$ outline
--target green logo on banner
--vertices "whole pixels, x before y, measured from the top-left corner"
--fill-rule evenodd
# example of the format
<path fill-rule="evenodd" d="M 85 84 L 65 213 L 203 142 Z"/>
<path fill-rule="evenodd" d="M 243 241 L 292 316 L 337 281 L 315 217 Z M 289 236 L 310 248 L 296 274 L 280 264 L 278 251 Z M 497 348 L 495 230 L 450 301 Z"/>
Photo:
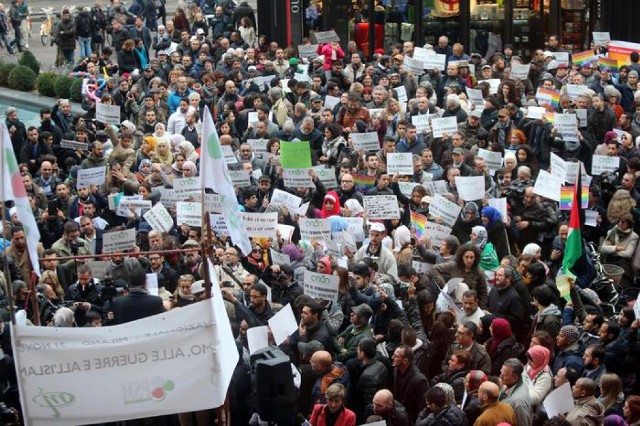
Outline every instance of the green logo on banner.
<path fill-rule="evenodd" d="M 47 407 L 51 409 L 54 417 L 60 417 L 60 413 L 59 409 L 69 406 L 75 402 L 75 397 L 72 393 L 58 391 L 54 392 L 45 392 L 41 389 L 39 389 L 39 394 L 32 398 L 33 402 L 41 407 Z"/>

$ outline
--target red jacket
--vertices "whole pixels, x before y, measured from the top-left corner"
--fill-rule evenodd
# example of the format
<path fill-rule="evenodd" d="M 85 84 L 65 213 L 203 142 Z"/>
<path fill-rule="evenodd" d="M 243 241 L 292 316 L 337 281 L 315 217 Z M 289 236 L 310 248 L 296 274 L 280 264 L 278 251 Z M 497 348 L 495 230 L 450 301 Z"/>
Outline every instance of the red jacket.
<path fill-rule="evenodd" d="M 326 426 L 326 411 L 327 407 L 326 404 L 316 404 L 313 409 L 313 411 L 310 420 L 310 424 L 313 426 Z M 335 426 L 356 426 L 356 416 L 354 412 L 350 410 L 345 407 L 344 406 L 342 411 L 335 422 Z"/>

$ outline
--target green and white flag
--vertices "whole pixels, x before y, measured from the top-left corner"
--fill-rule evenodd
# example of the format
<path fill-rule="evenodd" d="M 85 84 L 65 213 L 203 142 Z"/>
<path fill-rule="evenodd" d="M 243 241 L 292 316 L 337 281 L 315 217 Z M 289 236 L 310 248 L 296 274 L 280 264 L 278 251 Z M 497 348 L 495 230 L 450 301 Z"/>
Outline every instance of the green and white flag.
<path fill-rule="evenodd" d="M 226 221 L 232 242 L 247 256 L 251 253 L 251 245 L 236 196 L 233 184 L 229 175 L 215 126 L 209 110 L 206 106 L 204 111 L 203 140 L 201 145 L 200 166 L 201 181 L 204 189 L 208 188 L 219 194 L 222 207 L 222 214 Z"/>
<path fill-rule="evenodd" d="M 40 277 L 39 261 L 38 259 L 37 246 L 40 240 L 40 235 L 29 201 L 22 179 L 11 141 L 10 134 L 5 122 L 0 123 L 0 149 L 2 149 L 2 168 L 3 166 L 2 181 L 3 201 L 13 200 L 17 212 L 18 218 L 21 223 L 25 233 L 27 247 L 32 267 L 35 273 Z M 27 281 L 31 278 L 29 277 L 22 277 Z"/>

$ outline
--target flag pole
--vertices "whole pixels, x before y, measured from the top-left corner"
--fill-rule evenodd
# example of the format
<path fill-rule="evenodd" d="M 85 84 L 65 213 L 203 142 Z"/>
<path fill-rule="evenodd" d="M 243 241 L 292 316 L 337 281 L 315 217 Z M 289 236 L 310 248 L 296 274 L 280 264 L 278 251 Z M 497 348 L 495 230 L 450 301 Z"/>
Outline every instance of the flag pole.
<path fill-rule="evenodd" d="M 7 225 L 5 219 L 5 213 L 6 209 L 4 197 L 4 191 L 0 189 L 0 206 L 2 210 L 2 216 L 0 219 L 2 222 L 3 246 L 3 261 L 5 281 L 5 291 L 7 298 L 11 322 L 15 326 L 16 324 L 14 298 L 10 271 L 6 252 L 7 250 Z M 0 164 L 4 165 L 4 147 L 0 147 Z M 9 183 L 3 182 L 4 186 Z"/>

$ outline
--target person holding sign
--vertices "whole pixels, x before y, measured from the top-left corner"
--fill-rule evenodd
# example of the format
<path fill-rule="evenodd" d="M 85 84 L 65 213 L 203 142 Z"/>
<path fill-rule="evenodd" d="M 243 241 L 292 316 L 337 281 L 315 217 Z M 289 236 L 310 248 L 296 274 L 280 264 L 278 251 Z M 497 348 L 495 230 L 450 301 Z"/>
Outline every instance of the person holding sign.
<path fill-rule="evenodd" d="M 386 229 L 383 223 L 375 222 L 371 224 L 369 232 L 369 240 L 368 244 L 363 244 L 361 248 L 356 252 L 355 259 L 356 264 L 366 257 L 373 259 L 378 266 L 378 273 L 388 274 L 394 277 L 397 277 L 397 265 L 395 257 L 391 251 L 382 245 L 382 241 L 386 233 Z"/>

